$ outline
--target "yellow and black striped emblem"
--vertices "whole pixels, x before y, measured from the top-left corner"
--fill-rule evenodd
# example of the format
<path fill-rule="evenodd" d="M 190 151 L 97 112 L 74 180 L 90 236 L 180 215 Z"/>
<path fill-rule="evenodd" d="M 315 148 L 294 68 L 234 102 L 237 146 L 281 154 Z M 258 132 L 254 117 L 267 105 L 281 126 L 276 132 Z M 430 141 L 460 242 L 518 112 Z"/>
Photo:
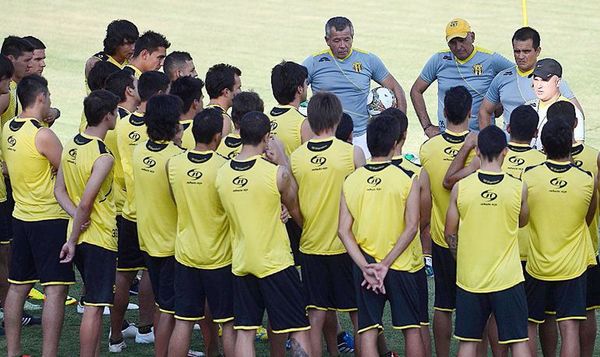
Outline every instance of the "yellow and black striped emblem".
<path fill-rule="evenodd" d="M 472 69 L 474 74 L 477 75 L 482 75 L 483 73 L 483 68 L 482 64 L 478 64 L 480 63 L 473 65 Z"/>
<path fill-rule="evenodd" d="M 353 64 L 353 68 L 355 72 L 361 72 L 362 70 L 362 63 L 360 62 L 354 62 Z"/>

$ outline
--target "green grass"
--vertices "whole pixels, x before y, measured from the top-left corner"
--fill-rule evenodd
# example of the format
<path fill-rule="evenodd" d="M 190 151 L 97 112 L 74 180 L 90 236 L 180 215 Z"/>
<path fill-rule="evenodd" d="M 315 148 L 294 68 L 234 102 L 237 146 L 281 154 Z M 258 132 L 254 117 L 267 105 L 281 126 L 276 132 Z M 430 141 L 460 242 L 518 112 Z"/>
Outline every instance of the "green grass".
<path fill-rule="evenodd" d="M 243 89 L 253 89 L 261 95 L 267 107 L 275 104 L 271 94 L 269 81 L 271 67 L 282 59 L 301 61 L 307 56 L 325 47 L 323 36 L 323 24 L 330 16 L 343 15 L 349 17 L 355 25 L 355 46 L 378 54 L 403 87 L 407 93 L 426 60 L 436 51 L 445 48 L 443 32 L 446 24 L 453 17 L 463 17 L 469 20 L 475 32 L 478 45 L 499 52 L 512 60 L 511 35 L 522 24 L 520 0 L 493 1 L 477 0 L 450 3 L 444 0 L 379 2 L 357 1 L 305 1 L 296 3 L 272 0 L 256 1 L 148 1 L 53 1 L 29 0 L 2 4 L 3 17 L 0 35 L 35 35 L 47 44 L 47 68 L 44 74 L 49 80 L 54 104 L 64 114 L 53 128 L 63 141 L 75 134 L 79 123 L 84 95 L 83 70 L 86 59 L 101 49 L 106 25 L 113 19 L 126 18 L 136 23 L 141 31 L 151 29 L 165 34 L 172 43 L 171 50 L 184 50 L 191 53 L 201 76 L 211 64 L 227 62 L 242 68 Z M 600 65 L 600 37 L 596 35 L 600 27 L 600 2 L 589 0 L 571 2 L 529 1 L 529 25 L 540 31 L 542 38 L 542 57 L 555 57 L 564 67 L 564 76 L 582 104 L 586 115 L 587 142 L 600 148 L 599 118 L 600 84 L 596 79 Z M 74 307 L 68 307 L 61 344 L 60 356 L 77 355 L 79 318 Z M 410 129 L 405 151 L 416 152 L 425 138 L 409 104 Z M 24 352 L 40 356 L 41 332 L 40 327 L 24 328 L 23 342 Z M 436 113 L 436 89 L 434 84 L 425 95 L 430 116 Z M 402 334 L 388 330 L 386 334 L 393 349 L 402 350 Z M 132 345 L 124 355 L 151 355 L 151 348 Z M 257 343 L 258 355 L 267 355 L 266 343 Z M 194 337 L 194 348 L 201 347 L 197 333 Z M 343 316 L 342 323 L 349 330 L 349 320 Z M 5 350 L 5 338 L 0 340 L 0 350 Z M 107 330 L 102 345 L 105 354 Z M 128 318 L 135 322 L 135 314 L 129 313 Z M 71 294 L 77 296 L 76 285 Z"/>

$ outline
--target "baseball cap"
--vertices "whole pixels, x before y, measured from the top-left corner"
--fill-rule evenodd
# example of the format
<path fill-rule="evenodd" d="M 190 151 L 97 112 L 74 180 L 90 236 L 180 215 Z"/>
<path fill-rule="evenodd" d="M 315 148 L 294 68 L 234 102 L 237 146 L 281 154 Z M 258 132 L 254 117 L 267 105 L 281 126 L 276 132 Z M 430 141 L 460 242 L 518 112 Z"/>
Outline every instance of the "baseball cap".
<path fill-rule="evenodd" d="M 562 67 L 559 62 L 551 58 L 546 58 L 538 61 L 535 66 L 534 70 L 529 77 L 533 77 L 533 76 L 542 78 L 543 80 L 547 80 L 554 75 L 559 76 L 557 77 L 562 77 Z"/>
<path fill-rule="evenodd" d="M 455 18 L 448 23 L 446 27 L 446 42 L 448 42 L 454 38 L 460 37 L 461 38 L 465 38 L 468 33 L 472 31 L 470 24 L 466 20 L 459 18 Z"/>

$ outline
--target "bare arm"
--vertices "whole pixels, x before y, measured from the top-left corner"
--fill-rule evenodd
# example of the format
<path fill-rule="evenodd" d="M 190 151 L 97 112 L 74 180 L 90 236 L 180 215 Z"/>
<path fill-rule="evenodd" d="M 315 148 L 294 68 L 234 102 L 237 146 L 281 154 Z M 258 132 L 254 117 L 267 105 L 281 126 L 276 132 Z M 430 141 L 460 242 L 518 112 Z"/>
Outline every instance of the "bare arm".
<path fill-rule="evenodd" d="M 461 179 L 476 171 L 479 167 L 480 163 L 478 158 L 475 158 L 469 165 L 465 167 L 466 161 L 471 151 L 475 147 L 477 140 L 477 134 L 471 131 L 468 135 L 463 145 L 453 160 L 447 171 L 443 181 L 443 187 L 449 190 Z"/>
<path fill-rule="evenodd" d="M 62 168 L 62 164 L 58 170 L 54 190 L 54 194 L 56 199 L 59 204 L 63 209 L 69 216 L 74 217 L 76 209 L 75 205 L 70 198 L 68 194 L 64 180 L 64 176 Z"/>
<path fill-rule="evenodd" d="M 301 127 L 301 143 L 304 143 L 312 138 L 314 135 L 310 127 L 310 125 L 307 119 L 306 119 L 302 122 Z"/>
<path fill-rule="evenodd" d="M 361 148 L 357 146 L 354 146 L 354 163 L 355 169 L 356 169 L 365 165 L 366 161 L 365 156 Z"/>
<path fill-rule="evenodd" d="M 277 175 L 277 183 L 281 196 L 283 205 L 287 208 L 289 214 L 301 228 L 303 225 L 303 218 L 299 207 L 298 194 L 298 187 L 296 182 L 288 167 L 284 166 L 280 166 Z"/>
<path fill-rule="evenodd" d="M 225 114 L 223 114 L 223 122 L 222 137 L 224 138 L 228 135 L 233 132 L 232 128 L 232 124 L 231 120 L 229 116 Z"/>
<path fill-rule="evenodd" d="M 101 62 L 99 61 L 101 60 L 94 56 L 91 56 L 86 62 L 85 66 L 84 73 L 86 80 L 88 79 L 89 73 L 96 63 Z"/>
<path fill-rule="evenodd" d="M 479 126 L 480 130 L 481 130 L 490 125 L 491 125 L 491 117 L 494 113 L 495 108 L 495 104 L 490 101 L 486 98 L 484 98 L 479 110 L 478 117 Z"/>
<path fill-rule="evenodd" d="M 527 186 L 525 182 L 523 182 L 522 192 L 522 196 L 520 212 L 519 219 L 519 227 L 523 227 L 527 225 L 529 217 L 529 211 L 527 199 L 528 195 Z"/>
<path fill-rule="evenodd" d="M 0 114 L 3 114 L 7 109 L 9 105 L 10 99 L 10 95 L 11 94 L 8 93 L 0 95 Z"/>
<path fill-rule="evenodd" d="M 60 161 L 62 153 L 62 145 L 60 141 L 56 135 L 53 131 L 47 128 L 41 128 L 36 135 L 35 140 L 35 145 L 38 152 L 48 159 L 51 164 L 56 171 L 60 165 Z"/>
<path fill-rule="evenodd" d="M 429 176 L 426 170 L 422 169 L 419 177 L 420 185 L 420 236 L 423 252 L 426 255 L 431 255 L 431 243 L 430 224 L 432 204 L 431 197 L 431 189 Z"/>
<path fill-rule="evenodd" d="M 394 94 L 397 100 L 396 107 L 402 111 L 402 112 L 406 113 L 407 107 L 407 103 L 405 93 L 401 86 L 392 74 L 388 74 L 388 75 L 380 84 L 385 87 L 391 90 Z"/>
<path fill-rule="evenodd" d="M 410 93 L 411 100 L 421 126 L 424 130 L 426 135 L 430 138 L 440 133 L 439 127 L 432 123 L 428 114 L 423 94 L 428 88 L 431 85 L 419 77 L 416 80 L 411 88 Z"/>
<path fill-rule="evenodd" d="M 457 198 L 458 186 L 456 186 L 452 189 L 451 194 L 450 201 L 446 217 L 445 230 L 445 237 L 448 244 L 451 252 L 455 259 L 457 254 L 458 236 L 459 214 L 457 206 Z"/>

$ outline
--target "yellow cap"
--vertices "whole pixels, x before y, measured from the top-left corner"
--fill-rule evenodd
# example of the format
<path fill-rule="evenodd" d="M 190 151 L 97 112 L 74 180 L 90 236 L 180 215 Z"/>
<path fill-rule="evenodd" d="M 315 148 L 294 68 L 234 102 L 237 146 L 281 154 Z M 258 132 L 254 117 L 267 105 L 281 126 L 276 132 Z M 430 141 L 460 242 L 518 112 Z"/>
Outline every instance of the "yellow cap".
<path fill-rule="evenodd" d="M 470 31 L 471 33 L 471 28 L 469 23 L 465 19 L 456 18 L 451 20 L 446 27 L 446 41 L 448 42 L 454 38 L 460 37 L 461 38 L 465 38 Z"/>

